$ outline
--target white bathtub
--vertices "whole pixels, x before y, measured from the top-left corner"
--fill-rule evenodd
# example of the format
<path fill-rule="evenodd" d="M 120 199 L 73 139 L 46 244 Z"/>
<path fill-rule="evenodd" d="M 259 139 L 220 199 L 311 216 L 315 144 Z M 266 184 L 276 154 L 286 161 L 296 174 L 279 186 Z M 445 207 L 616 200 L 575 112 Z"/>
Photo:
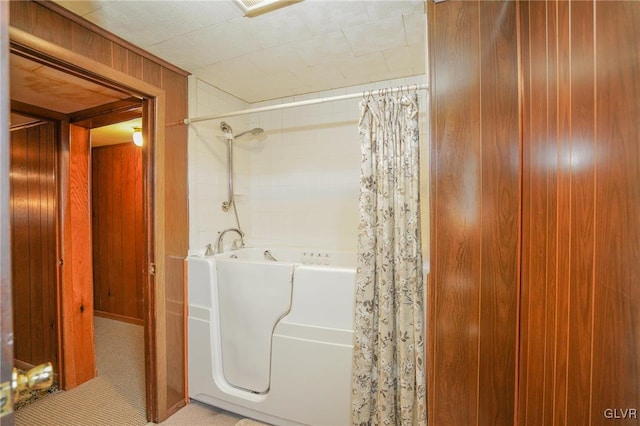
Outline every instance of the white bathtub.
<path fill-rule="evenodd" d="M 350 400 L 355 271 L 355 254 L 345 252 L 274 248 L 269 251 L 274 260 L 265 256 L 265 248 L 247 248 L 213 256 L 188 256 L 188 338 L 189 396 L 194 399 L 233 412 L 277 425 L 348 425 L 350 421 Z M 227 283 L 228 277 L 242 275 L 236 283 Z M 286 279 L 289 269 L 293 277 L 287 284 Z"/>

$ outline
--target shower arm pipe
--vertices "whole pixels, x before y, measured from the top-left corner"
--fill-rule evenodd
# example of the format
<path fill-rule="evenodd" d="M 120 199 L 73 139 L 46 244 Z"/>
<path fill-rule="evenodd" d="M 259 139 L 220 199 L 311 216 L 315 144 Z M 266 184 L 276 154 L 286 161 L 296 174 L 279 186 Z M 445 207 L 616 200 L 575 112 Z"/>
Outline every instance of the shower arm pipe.
<path fill-rule="evenodd" d="M 396 93 L 400 91 L 425 90 L 429 90 L 428 84 L 412 84 L 412 85 L 383 89 L 366 91 L 357 93 L 312 99 L 262 107 L 248 109 L 213 115 L 190 118 L 185 118 L 183 121 L 186 126 L 197 122 L 213 120 L 228 117 L 250 114 L 297 107 L 301 106 L 314 105 L 323 103 L 369 96 L 381 93 Z"/>

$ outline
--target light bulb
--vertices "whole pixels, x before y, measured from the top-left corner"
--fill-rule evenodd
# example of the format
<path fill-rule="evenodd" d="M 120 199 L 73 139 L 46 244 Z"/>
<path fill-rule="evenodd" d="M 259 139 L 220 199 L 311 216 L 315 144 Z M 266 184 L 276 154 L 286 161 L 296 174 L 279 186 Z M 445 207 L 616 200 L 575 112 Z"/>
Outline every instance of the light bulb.
<path fill-rule="evenodd" d="M 142 146 L 143 144 L 143 140 L 142 129 L 140 128 L 135 127 L 134 129 L 133 136 L 132 135 L 134 144 L 138 146 Z"/>

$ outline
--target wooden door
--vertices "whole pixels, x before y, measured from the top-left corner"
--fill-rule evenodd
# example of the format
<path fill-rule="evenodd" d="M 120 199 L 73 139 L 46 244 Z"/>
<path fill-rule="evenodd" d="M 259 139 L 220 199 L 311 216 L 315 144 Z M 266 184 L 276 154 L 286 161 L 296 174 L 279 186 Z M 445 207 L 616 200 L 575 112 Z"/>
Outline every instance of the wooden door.
<path fill-rule="evenodd" d="M 62 268 L 61 279 L 61 294 L 62 338 L 61 342 L 64 365 L 62 383 L 65 389 L 73 388 L 96 376 L 93 317 L 92 261 L 89 172 L 90 154 L 89 130 L 78 126 L 65 124 L 60 152 L 60 177 L 61 185 L 60 198 L 61 232 L 62 236 L 61 249 Z"/>
<path fill-rule="evenodd" d="M 523 200 L 522 289 L 519 402 L 518 425 L 598 425 L 616 422 L 627 425 L 640 425 L 640 250 L 640 58 L 640 2 L 551 2 L 533 1 L 521 3 L 520 23 L 522 39 L 523 113 Z"/>
<path fill-rule="evenodd" d="M 37 122 L 11 128 L 10 157 L 10 210 L 12 241 L 11 247 L 12 269 L 12 295 L 14 313 L 14 355 L 16 364 L 21 368 L 26 369 L 45 362 L 52 362 L 55 372 L 59 372 L 59 343 L 57 257 L 57 220 L 58 216 L 56 162 L 58 130 L 54 122 Z"/>

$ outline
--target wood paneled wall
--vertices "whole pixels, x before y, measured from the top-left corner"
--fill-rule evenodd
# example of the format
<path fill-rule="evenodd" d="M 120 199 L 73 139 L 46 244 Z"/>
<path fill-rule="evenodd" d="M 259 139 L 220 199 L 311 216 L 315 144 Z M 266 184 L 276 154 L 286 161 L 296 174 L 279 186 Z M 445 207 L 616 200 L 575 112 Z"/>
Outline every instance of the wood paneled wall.
<path fill-rule="evenodd" d="M 57 199 L 56 156 L 58 135 L 54 123 L 49 122 L 11 131 L 10 155 L 11 211 L 12 242 L 11 247 L 14 326 L 14 358 L 23 367 L 48 362 L 53 362 L 55 371 L 59 372 L 58 340 L 59 326 L 58 322 L 57 269 Z"/>
<path fill-rule="evenodd" d="M 92 208 L 94 284 L 94 310 L 115 318 L 140 324 L 144 322 L 143 302 L 144 236 L 142 153 L 140 148 L 132 143 L 103 146 L 92 149 Z"/>
<path fill-rule="evenodd" d="M 149 251 L 158 268 L 156 275 L 150 279 L 156 281 L 147 300 L 151 304 L 149 317 L 156 321 L 156 328 L 146 336 L 146 345 L 155 347 L 157 357 L 147 360 L 147 365 L 152 365 L 154 380 L 157 384 L 147 396 L 153 408 L 148 414 L 150 420 L 162 421 L 186 402 L 186 384 L 184 342 L 185 305 L 183 275 L 183 263 L 172 260 L 186 257 L 188 248 L 187 181 L 187 129 L 181 121 L 187 116 L 187 73 L 148 54 L 121 39 L 66 11 L 52 2 L 22 1 L 10 3 L 10 24 L 12 28 L 29 34 L 52 45 L 33 42 L 50 52 L 58 52 L 60 47 L 68 57 L 71 52 L 101 65 L 89 70 L 117 81 L 121 73 L 127 76 L 128 87 L 136 87 L 133 78 L 141 82 L 140 86 L 153 86 L 154 92 L 160 94 L 152 112 L 161 111 L 156 122 L 150 123 L 159 146 L 151 148 L 156 160 L 155 169 L 149 170 L 149 176 L 157 176 L 152 188 L 144 187 L 154 192 L 156 205 L 150 207 L 154 215 L 154 245 Z"/>
<path fill-rule="evenodd" d="M 429 423 L 435 426 L 476 425 L 508 425 L 513 424 L 517 338 L 519 191 L 518 63 L 517 57 L 516 6 L 514 2 L 451 1 L 440 3 L 428 2 L 428 16 L 431 80 L 431 267 L 428 287 L 429 341 L 428 353 Z"/>
<path fill-rule="evenodd" d="M 640 425 L 640 270 L 640 42 L 637 29 L 640 24 L 640 2 L 573 2 L 533 1 L 521 3 L 523 103 L 523 217 L 521 358 L 518 425 L 601 425 L 614 421 L 611 417 L 635 409 L 635 417 L 617 421 L 626 424 Z"/>
<path fill-rule="evenodd" d="M 429 295 L 429 413 L 431 425 L 601 425 L 615 421 L 640 425 L 640 219 L 640 40 L 637 36 L 640 14 L 640 2 L 600 1 L 448 2 L 428 4 L 432 116 L 431 212 L 432 238 Z"/>

